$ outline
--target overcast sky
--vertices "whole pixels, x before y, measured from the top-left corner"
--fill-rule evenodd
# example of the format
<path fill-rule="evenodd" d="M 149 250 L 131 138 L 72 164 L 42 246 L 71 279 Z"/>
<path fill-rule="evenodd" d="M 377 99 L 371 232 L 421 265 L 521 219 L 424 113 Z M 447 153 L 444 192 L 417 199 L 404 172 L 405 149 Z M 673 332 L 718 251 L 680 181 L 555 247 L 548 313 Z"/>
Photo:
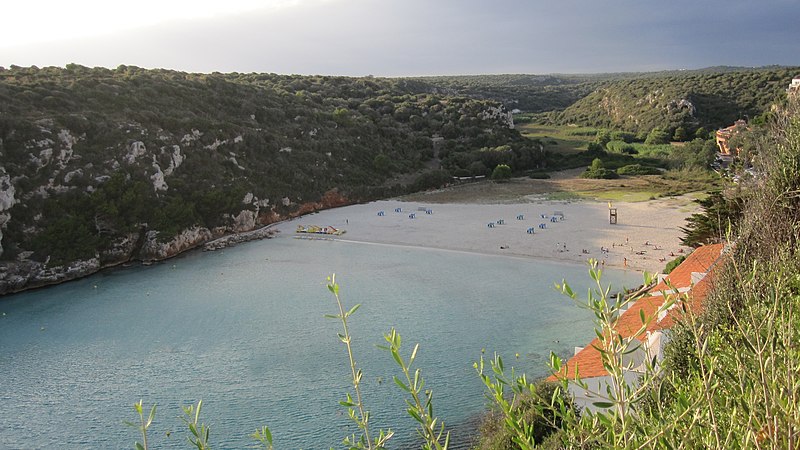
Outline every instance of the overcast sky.
<path fill-rule="evenodd" d="M 800 65 L 800 1 L 794 0 L 398 0 L 140 0 L 129 2 L 111 0 L 6 0 L 0 8 L 0 66 L 63 66 L 68 63 L 114 68 L 120 64 L 195 72 L 264 72 L 308 74 L 399 76 L 420 75 L 525 73 L 586 73 L 698 68 L 716 65 L 748 66 L 777 65 Z"/>

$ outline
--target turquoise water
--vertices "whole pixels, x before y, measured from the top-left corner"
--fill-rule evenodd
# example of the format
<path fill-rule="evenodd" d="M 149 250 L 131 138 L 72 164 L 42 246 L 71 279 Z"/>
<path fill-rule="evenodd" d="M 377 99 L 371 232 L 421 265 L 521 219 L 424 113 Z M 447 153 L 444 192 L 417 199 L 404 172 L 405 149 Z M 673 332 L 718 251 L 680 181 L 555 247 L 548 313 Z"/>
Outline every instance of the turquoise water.
<path fill-rule="evenodd" d="M 264 424 L 271 427 L 277 448 L 339 448 L 341 439 L 355 431 L 338 404 L 350 387 L 346 350 L 336 337 L 341 324 L 322 315 L 336 313 L 335 301 L 325 287 L 326 276 L 335 271 L 346 305 L 363 304 L 350 322 L 357 364 L 364 369 L 365 404 L 373 412 L 372 427 L 393 428 L 397 433 L 390 448 L 415 448 L 414 422 L 404 414 L 403 395 L 390 379 L 398 373 L 390 356 L 376 347 L 392 326 L 398 329 L 408 353 L 419 342 L 418 366 L 434 395 L 435 410 L 462 443 L 468 442 L 486 402 L 480 382 L 472 367 L 484 348 L 488 357 L 496 350 L 511 364 L 533 376 L 546 375 L 549 351 L 569 355 L 575 345 L 583 346 L 593 335 L 590 315 L 553 290 L 553 283 L 567 277 L 578 292 L 584 292 L 589 281 L 585 266 L 455 252 L 329 241 L 306 241 L 283 236 L 214 253 L 193 253 L 158 265 L 115 270 L 66 284 L 0 299 L 0 448 L 131 448 L 138 435 L 122 421 L 135 419 L 132 403 L 159 404 L 149 438 L 152 448 L 187 448 L 180 407 L 203 399 L 203 421 L 211 426 L 211 442 L 214 448 L 245 448 L 253 443 L 247 436 Z M 638 274 L 611 270 L 604 277 L 616 286 L 640 284 Z"/>

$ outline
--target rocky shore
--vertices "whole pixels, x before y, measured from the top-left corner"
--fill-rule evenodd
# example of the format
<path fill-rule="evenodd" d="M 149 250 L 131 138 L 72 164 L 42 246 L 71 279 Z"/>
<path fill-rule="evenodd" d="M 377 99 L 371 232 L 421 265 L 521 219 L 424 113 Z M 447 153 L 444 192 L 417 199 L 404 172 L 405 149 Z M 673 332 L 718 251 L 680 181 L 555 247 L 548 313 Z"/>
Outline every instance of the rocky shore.
<path fill-rule="evenodd" d="M 271 238 L 275 234 L 279 232 L 270 225 L 265 227 L 248 232 L 239 233 L 222 237 L 214 240 L 205 244 L 203 250 L 206 251 L 213 251 L 234 246 L 240 243 L 256 240 L 267 239 Z"/>

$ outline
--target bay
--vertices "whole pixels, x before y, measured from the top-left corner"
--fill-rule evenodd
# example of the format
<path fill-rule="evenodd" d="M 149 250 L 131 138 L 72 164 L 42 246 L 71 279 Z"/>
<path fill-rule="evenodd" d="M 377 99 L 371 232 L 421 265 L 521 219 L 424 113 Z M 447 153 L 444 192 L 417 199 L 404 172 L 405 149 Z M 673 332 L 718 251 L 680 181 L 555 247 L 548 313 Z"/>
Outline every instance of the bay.
<path fill-rule="evenodd" d="M 581 296 L 590 284 L 586 266 L 539 260 L 350 242 L 298 240 L 284 236 L 212 253 L 194 252 L 158 265 L 109 271 L 70 283 L 0 299 L 0 448 L 131 448 L 140 435 L 122 422 L 136 420 L 132 405 L 142 398 L 146 408 L 156 402 L 159 408 L 148 438 L 151 448 L 188 448 L 187 431 L 180 421 L 181 407 L 203 400 L 202 421 L 211 427 L 211 442 L 214 448 L 245 448 L 254 442 L 247 436 L 263 425 L 271 427 L 277 448 L 339 448 L 342 439 L 356 431 L 339 402 L 351 387 L 346 350 L 337 337 L 342 324 L 322 316 L 337 313 L 335 301 L 325 286 L 327 277 L 335 272 L 345 305 L 363 304 L 349 322 L 356 360 L 364 373 L 365 406 L 372 412 L 372 427 L 396 430 L 390 448 L 418 448 L 412 419 L 407 416 L 402 394 L 391 378 L 399 373 L 390 355 L 376 348 L 393 326 L 401 333 L 406 354 L 419 342 L 417 365 L 434 395 L 435 411 L 453 431 L 457 449 L 467 447 L 486 402 L 481 383 L 472 366 L 482 355 L 503 354 L 507 363 L 533 377 L 546 376 L 549 351 L 570 357 L 574 346 L 584 346 L 593 336 L 591 314 L 554 290 L 553 284 L 566 278 Z M 639 274 L 609 269 L 603 278 L 617 288 L 641 284 Z"/>

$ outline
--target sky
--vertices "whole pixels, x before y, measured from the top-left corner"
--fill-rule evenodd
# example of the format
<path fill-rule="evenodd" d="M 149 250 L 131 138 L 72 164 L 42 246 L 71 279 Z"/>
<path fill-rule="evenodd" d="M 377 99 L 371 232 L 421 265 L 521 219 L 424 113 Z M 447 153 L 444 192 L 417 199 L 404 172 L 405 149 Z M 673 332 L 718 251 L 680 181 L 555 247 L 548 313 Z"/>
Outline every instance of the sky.
<path fill-rule="evenodd" d="M 800 0 L 328 0 L 138 0 L 132 3 L 115 0 L 6 0 L 0 7 L 0 66 L 63 66 L 69 63 L 112 68 L 122 65 L 196 72 L 259 72 L 294 74 L 401 76 L 523 73 L 530 74 L 647 71 L 699 68 L 720 65 L 739 66 L 800 65 Z"/>

